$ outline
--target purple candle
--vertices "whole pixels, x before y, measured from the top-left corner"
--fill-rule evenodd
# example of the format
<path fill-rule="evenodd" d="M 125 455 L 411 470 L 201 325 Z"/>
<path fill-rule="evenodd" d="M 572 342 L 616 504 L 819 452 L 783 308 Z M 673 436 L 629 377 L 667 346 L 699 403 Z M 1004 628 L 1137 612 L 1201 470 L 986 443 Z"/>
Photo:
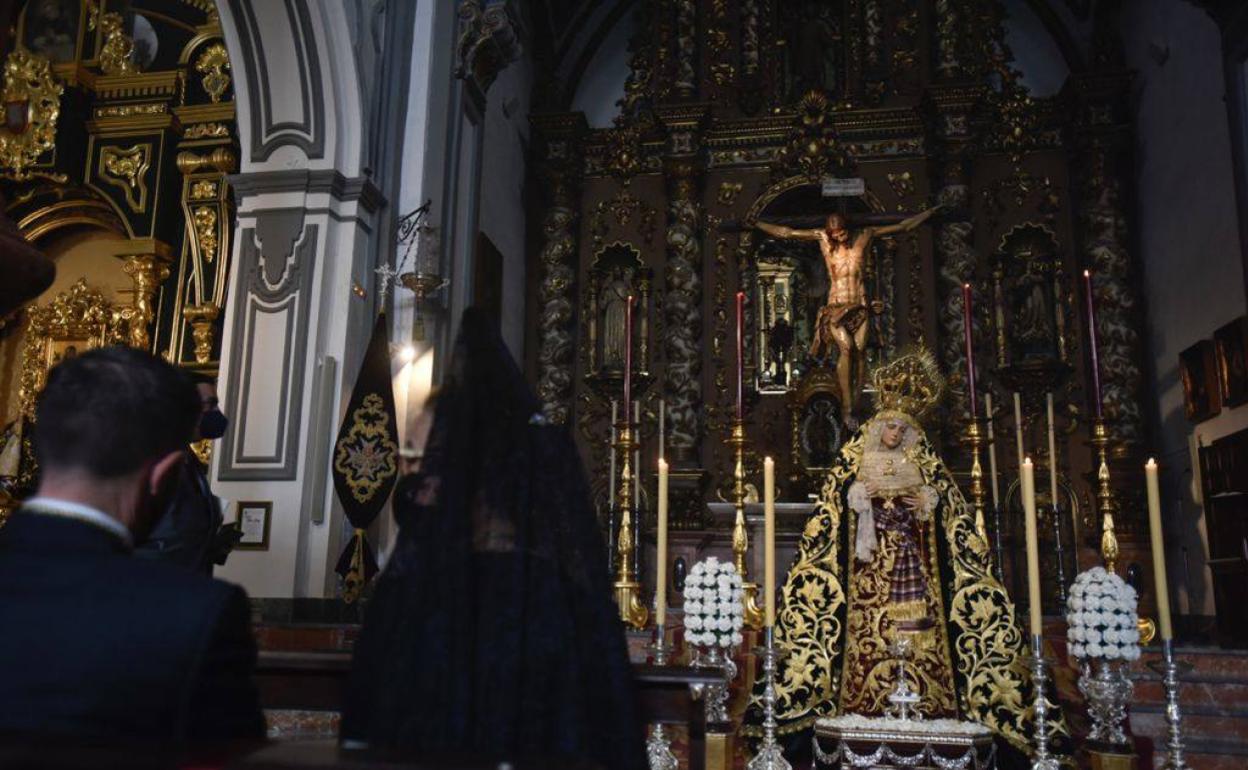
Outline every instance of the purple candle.
<path fill-rule="evenodd" d="M 736 336 L 737 370 L 737 389 L 736 416 L 738 420 L 743 419 L 743 388 L 744 366 L 744 341 L 743 337 L 744 317 L 744 292 L 739 291 L 736 295 L 736 319 L 737 323 Z"/>
<path fill-rule="evenodd" d="M 1086 301 L 1091 371 L 1093 383 L 1093 391 L 1095 414 L 1098 420 L 1102 419 L 1102 399 L 1099 372 L 1099 361 L 1092 281 L 1090 271 L 1086 270 L 1083 273 Z"/>
<path fill-rule="evenodd" d="M 970 399 L 970 413 L 974 419 L 978 414 L 975 369 L 973 354 L 973 332 L 971 287 L 969 283 L 964 283 L 962 289 L 964 304 L 964 331 L 967 372 L 967 386 Z"/>
<path fill-rule="evenodd" d="M 625 420 L 629 420 L 631 402 L 631 381 L 633 310 L 634 296 L 628 295 L 626 303 L 626 320 L 624 382 L 624 392 L 623 397 Z"/>

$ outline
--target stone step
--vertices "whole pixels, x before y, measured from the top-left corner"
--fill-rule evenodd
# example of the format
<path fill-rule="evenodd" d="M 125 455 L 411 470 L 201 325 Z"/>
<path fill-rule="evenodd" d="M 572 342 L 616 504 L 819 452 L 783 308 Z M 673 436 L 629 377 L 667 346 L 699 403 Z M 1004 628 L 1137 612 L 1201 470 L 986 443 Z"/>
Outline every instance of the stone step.
<path fill-rule="evenodd" d="M 253 627 L 259 650 L 297 652 L 349 652 L 358 636 L 359 626 L 355 624 L 258 624 Z"/>
<path fill-rule="evenodd" d="M 1179 696 L 1186 759 L 1191 770 L 1225 770 L 1248 767 L 1248 656 L 1244 652 L 1207 648 L 1179 648 L 1175 659 L 1192 667 L 1180 675 Z M 1131 675 L 1135 685 L 1131 705 L 1131 727 L 1134 734 L 1150 737 L 1156 748 L 1155 767 L 1161 768 L 1168 729 L 1165 719 L 1165 695 L 1160 675 L 1147 664 L 1162 659 L 1158 648 L 1145 649 L 1141 660 L 1132 667 Z"/>
<path fill-rule="evenodd" d="M 1232 745 L 1243 745 L 1248 751 L 1248 716 L 1242 714 L 1202 713 L 1193 709 L 1185 709 L 1182 714 L 1182 732 L 1184 737 L 1193 741 L 1225 741 Z M 1150 736 L 1157 745 L 1164 745 L 1168 730 L 1163 708 L 1144 704 L 1137 704 L 1132 707 L 1130 719 L 1133 732 L 1138 735 Z"/>
<path fill-rule="evenodd" d="M 1183 678 L 1207 679 L 1248 684 L 1248 651 L 1213 648 L 1191 648 L 1181 647 L 1176 650 L 1175 657 L 1178 662 L 1190 665 L 1191 669 Z M 1144 649 L 1140 660 L 1132 667 L 1137 673 L 1154 674 L 1148 664 L 1161 660 L 1160 650 L 1154 647 Z"/>
<path fill-rule="evenodd" d="M 1185 681 L 1181 680 L 1179 684 L 1179 704 L 1184 711 L 1192 707 L 1241 707 L 1248 706 L 1248 683 L 1208 681 Z M 1164 687 L 1159 677 L 1145 678 L 1134 678 L 1133 704 L 1161 705 L 1165 703 Z"/>

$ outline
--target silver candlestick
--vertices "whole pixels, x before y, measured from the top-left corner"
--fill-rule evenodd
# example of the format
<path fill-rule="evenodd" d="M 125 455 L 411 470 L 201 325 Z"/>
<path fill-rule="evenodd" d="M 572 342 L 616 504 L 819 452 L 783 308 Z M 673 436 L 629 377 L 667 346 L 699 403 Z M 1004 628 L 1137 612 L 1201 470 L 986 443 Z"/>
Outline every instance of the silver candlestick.
<path fill-rule="evenodd" d="M 993 571 L 999 583 L 1004 586 L 1005 582 L 1004 571 L 1005 548 L 1003 541 L 1003 532 L 1002 511 L 1000 505 L 994 504 L 993 509 L 994 528 L 995 534 Z"/>
<path fill-rule="evenodd" d="M 1178 698 L 1179 676 L 1192 668 L 1189 664 L 1178 662 L 1174 659 L 1173 640 L 1162 640 L 1162 660 L 1150 663 L 1150 667 L 1162 675 L 1166 701 L 1166 719 L 1168 726 L 1168 739 L 1166 745 L 1167 757 L 1163 766 L 1164 770 L 1188 770 L 1183 753 L 1184 749 L 1181 728 L 1181 715 Z"/>
<path fill-rule="evenodd" d="M 1061 515 L 1059 506 L 1054 502 L 1052 506 L 1053 528 L 1055 543 L 1057 594 L 1059 614 L 1064 615 L 1066 612 L 1068 599 L 1065 568 L 1065 549 L 1063 545 Z"/>
<path fill-rule="evenodd" d="M 913 639 L 900 635 L 889 645 L 889 651 L 897 661 L 897 683 L 893 691 L 887 698 L 891 705 L 886 711 L 887 716 L 905 721 L 912 719 L 922 719 L 922 715 L 916 709 L 921 700 L 921 696 L 910 688 L 907 667 L 907 662 L 913 653 Z"/>
<path fill-rule="evenodd" d="M 774 628 L 769 626 L 764 628 L 764 646 L 757 651 L 763 658 L 764 683 L 763 706 L 764 704 L 763 741 L 758 752 L 747 764 L 747 770 L 791 770 L 791 765 L 784 757 L 782 751 L 775 738 L 776 734 L 775 706 L 777 698 L 775 686 L 775 677 L 779 654 L 774 645 Z"/>
<path fill-rule="evenodd" d="M 655 723 L 646 744 L 647 759 L 650 770 L 678 770 L 678 761 L 671 747 L 670 739 L 666 732 L 665 725 L 661 723 Z M 654 666 L 667 666 L 670 647 L 666 644 L 665 625 L 656 625 L 654 641 L 650 648 L 653 654 Z"/>
<path fill-rule="evenodd" d="M 1048 745 L 1049 738 L 1047 720 L 1048 701 L 1045 694 L 1047 678 L 1041 635 L 1032 635 L 1032 670 L 1033 686 L 1035 690 L 1034 701 L 1036 744 L 1032 764 L 1032 770 L 1059 770 L 1060 766 L 1058 760 L 1050 755 Z"/>

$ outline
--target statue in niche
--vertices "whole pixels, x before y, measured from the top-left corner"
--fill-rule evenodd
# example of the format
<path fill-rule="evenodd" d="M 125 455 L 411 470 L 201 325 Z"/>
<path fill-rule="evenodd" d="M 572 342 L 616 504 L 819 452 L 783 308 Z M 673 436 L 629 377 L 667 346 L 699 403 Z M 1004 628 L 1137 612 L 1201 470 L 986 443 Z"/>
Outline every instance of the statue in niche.
<path fill-rule="evenodd" d="M 1011 320 L 1011 342 L 1015 360 L 1025 360 L 1035 358 L 1054 358 L 1056 353 L 1055 336 L 1056 332 L 1053 299 L 1042 259 L 1027 258 L 1023 263 L 1024 268 L 1016 283 L 1010 290 Z"/>
<path fill-rule="evenodd" d="M 1002 340 L 1010 362 L 1049 361 L 1064 358 L 1062 338 L 1063 328 L 1058 288 L 1057 245 L 1048 229 L 1027 224 L 1015 228 L 1003 240 L 993 270 L 998 323 L 1007 331 Z"/>
<path fill-rule="evenodd" d="M 601 300 L 604 327 L 602 364 L 604 369 L 615 370 L 622 370 L 624 365 L 626 341 L 627 300 L 632 291 L 624 273 L 616 271 L 602 287 Z"/>
<path fill-rule="evenodd" d="M 789 351 L 794 341 L 794 331 L 791 323 L 782 316 L 777 318 L 770 328 L 767 340 L 768 351 L 770 355 L 769 366 L 774 367 L 772 382 L 779 386 L 787 386 L 788 380 L 786 365 L 789 357 Z"/>
<path fill-rule="evenodd" d="M 839 7 L 831 8 L 827 2 L 805 2 L 791 15 L 787 32 L 790 93 L 799 95 L 811 90 L 824 90 L 833 95 L 843 95 L 844 85 L 842 78 L 844 68 L 842 64 L 843 42 L 840 17 L 844 10 Z"/>
<path fill-rule="evenodd" d="M 829 214 L 822 229 L 797 229 L 760 221 L 755 224 L 757 228 L 776 238 L 818 242 L 828 276 L 829 288 L 825 306 L 818 311 L 809 354 L 818 361 L 824 362 L 834 349 L 838 352 L 836 367 L 846 425 L 852 430 L 857 427 L 853 409 L 865 378 L 866 346 L 870 314 L 883 312 L 883 305 L 878 300 L 868 303 L 864 274 L 864 257 L 874 238 L 912 231 L 940 210 L 939 205 L 891 225 L 863 228 L 851 234 L 846 217 L 839 213 Z"/>
<path fill-rule="evenodd" d="M 73 61 L 76 55 L 77 34 L 80 15 L 79 0 L 36 0 L 27 6 L 24 24 L 24 43 L 29 50 L 57 63 Z"/>
<path fill-rule="evenodd" d="M 838 405 L 829 395 L 814 396 L 807 404 L 801 423 L 800 441 L 807 465 L 813 468 L 825 468 L 831 465 L 837 450 L 842 444 Z"/>

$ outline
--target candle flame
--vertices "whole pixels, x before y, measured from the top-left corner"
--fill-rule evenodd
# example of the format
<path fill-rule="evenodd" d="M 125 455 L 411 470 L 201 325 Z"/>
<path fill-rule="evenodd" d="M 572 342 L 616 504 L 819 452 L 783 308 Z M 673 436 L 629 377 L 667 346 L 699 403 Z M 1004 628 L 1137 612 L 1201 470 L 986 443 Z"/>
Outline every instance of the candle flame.
<path fill-rule="evenodd" d="M 1024 465 L 1031 465 L 1033 464 L 1032 460 L 1029 456 L 1027 457 L 1026 457 L 1024 461 Z"/>
<path fill-rule="evenodd" d="M 1156 464 L 1155 459 L 1150 457 L 1146 464 L 1146 467 L 1152 467 L 1156 466 Z"/>
<path fill-rule="evenodd" d="M 1083 272 L 1084 277 L 1086 278 L 1090 277 L 1090 271 L 1085 269 Z"/>
<path fill-rule="evenodd" d="M 668 464 L 664 458 L 660 457 L 658 460 L 658 466 L 661 470 L 666 469 Z"/>
<path fill-rule="evenodd" d="M 971 288 L 969 283 L 964 283 L 963 285 L 963 289 L 969 289 Z"/>

